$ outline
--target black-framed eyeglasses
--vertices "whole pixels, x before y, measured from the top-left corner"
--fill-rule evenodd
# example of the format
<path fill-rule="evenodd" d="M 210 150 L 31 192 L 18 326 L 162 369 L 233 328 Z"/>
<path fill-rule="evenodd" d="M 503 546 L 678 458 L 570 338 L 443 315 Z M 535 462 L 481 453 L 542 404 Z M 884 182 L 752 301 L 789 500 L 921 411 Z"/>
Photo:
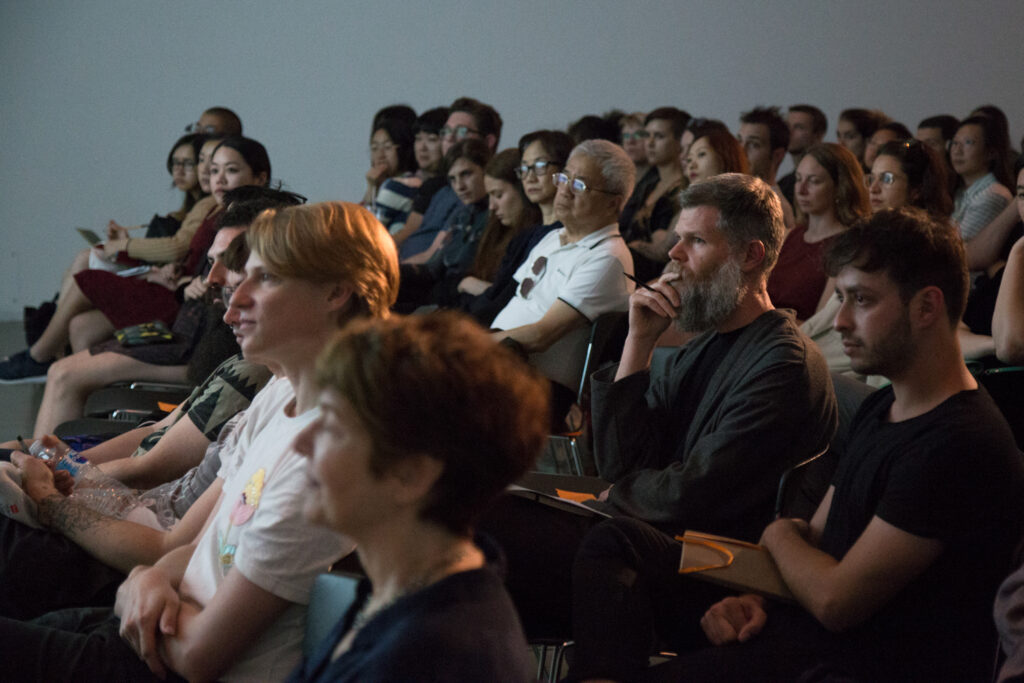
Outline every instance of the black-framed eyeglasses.
<path fill-rule="evenodd" d="M 523 280 L 520 287 L 520 295 L 524 298 L 528 296 L 541 276 L 545 272 L 548 260 L 546 256 L 541 256 L 536 259 L 531 268 L 531 271 L 534 277 L 528 277 Z"/>
<path fill-rule="evenodd" d="M 439 130 L 439 134 L 443 139 L 453 135 L 458 140 L 462 140 L 471 134 L 480 135 L 480 131 L 464 125 L 454 126 L 456 127 L 447 126 L 443 127 Z"/>
<path fill-rule="evenodd" d="M 889 171 L 877 174 L 868 173 L 864 175 L 864 183 L 865 187 L 870 188 L 876 180 L 882 184 L 888 186 L 894 184 L 896 180 L 905 177 L 903 176 Z"/>
<path fill-rule="evenodd" d="M 532 169 L 535 177 L 539 178 L 543 175 L 545 170 L 550 166 L 555 165 L 554 162 L 539 160 L 531 164 L 523 164 L 515 169 L 516 176 L 520 179 L 525 178 Z"/>
<path fill-rule="evenodd" d="M 196 133 L 208 135 L 212 135 L 217 133 L 217 129 L 216 125 L 209 124 L 202 127 L 198 122 L 187 124 L 184 130 L 187 133 Z"/>
<path fill-rule="evenodd" d="M 644 129 L 639 129 L 631 133 L 623 132 L 621 135 L 621 139 L 623 143 L 629 142 L 630 140 L 634 139 L 642 141 L 650 137 L 650 134 Z"/>
<path fill-rule="evenodd" d="M 592 187 L 589 187 L 584 180 L 578 177 L 571 178 L 564 172 L 553 173 L 553 179 L 556 186 L 568 185 L 570 189 L 573 193 L 582 193 L 588 191 L 595 191 L 611 195 L 617 195 L 621 193 Z"/>
<path fill-rule="evenodd" d="M 172 169 L 180 168 L 184 170 L 193 170 L 196 166 L 196 162 L 192 160 L 186 160 L 172 159 L 171 164 Z"/>

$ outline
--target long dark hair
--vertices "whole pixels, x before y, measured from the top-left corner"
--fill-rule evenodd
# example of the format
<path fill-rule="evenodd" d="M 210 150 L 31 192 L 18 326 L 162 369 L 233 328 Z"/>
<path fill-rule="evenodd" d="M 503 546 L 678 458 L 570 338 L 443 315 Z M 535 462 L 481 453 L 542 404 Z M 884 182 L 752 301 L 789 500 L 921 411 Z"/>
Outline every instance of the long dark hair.
<path fill-rule="evenodd" d="M 476 258 L 470 271 L 471 274 L 485 281 L 491 281 L 494 277 L 510 241 L 521 232 L 541 223 L 541 213 L 538 207 L 527 198 L 515 172 L 520 163 L 521 157 L 518 149 L 510 148 L 500 152 L 492 158 L 485 168 L 485 175 L 493 179 L 505 181 L 515 188 L 523 207 L 518 224 L 511 226 L 504 226 L 493 213 L 489 215 L 478 246 Z"/>
<path fill-rule="evenodd" d="M 924 210 L 937 217 L 948 218 L 953 211 L 953 202 L 948 190 L 949 184 L 946 162 L 938 153 L 930 147 L 916 140 L 891 141 L 884 144 L 878 149 L 877 157 L 890 156 L 897 160 L 908 179 L 908 203 Z"/>

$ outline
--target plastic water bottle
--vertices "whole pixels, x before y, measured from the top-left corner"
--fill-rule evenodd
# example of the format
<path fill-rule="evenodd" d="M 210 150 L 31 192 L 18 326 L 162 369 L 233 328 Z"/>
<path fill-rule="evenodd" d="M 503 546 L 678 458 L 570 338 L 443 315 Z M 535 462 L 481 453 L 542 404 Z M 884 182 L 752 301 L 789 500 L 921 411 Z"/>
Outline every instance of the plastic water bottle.
<path fill-rule="evenodd" d="M 91 465 L 86 458 L 71 448 L 61 456 L 57 446 L 47 446 L 37 439 L 30 448 L 30 454 L 45 460 L 56 461 L 55 470 L 62 470 L 68 472 L 74 480 L 74 490 L 71 497 L 97 512 L 117 518 L 123 518 L 141 502 L 133 490 Z"/>

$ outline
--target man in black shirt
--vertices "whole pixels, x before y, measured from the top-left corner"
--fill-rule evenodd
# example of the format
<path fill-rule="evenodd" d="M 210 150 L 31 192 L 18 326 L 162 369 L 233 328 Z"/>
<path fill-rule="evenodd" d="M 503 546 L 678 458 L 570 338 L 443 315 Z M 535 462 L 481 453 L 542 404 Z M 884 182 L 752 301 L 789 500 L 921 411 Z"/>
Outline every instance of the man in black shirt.
<path fill-rule="evenodd" d="M 905 210 L 880 212 L 840 236 L 826 255 L 827 270 L 835 277 L 841 305 L 835 324 L 856 372 L 886 376 L 893 384 L 866 399 L 852 426 L 849 449 L 811 522 L 781 518 L 767 527 L 761 539 L 801 607 L 768 607 L 762 598 L 752 595 L 728 598 L 710 607 L 700 623 L 714 645 L 739 642 L 743 645 L 692 653 L 647 673 L 660 679 L 684 673 L 689 681 L 754 674 L 785 678 L 820 664 L 864 680 L 988 680 L 994 640 L 990 611 L 997 584 L 1006 573 L 1024 521 L 1024 465 L 1005 420 L 965 367 L 955 333 L 967 292 L 967 271 L 962 244 L 951 226 L 934 222 L 919 210 Z"/>

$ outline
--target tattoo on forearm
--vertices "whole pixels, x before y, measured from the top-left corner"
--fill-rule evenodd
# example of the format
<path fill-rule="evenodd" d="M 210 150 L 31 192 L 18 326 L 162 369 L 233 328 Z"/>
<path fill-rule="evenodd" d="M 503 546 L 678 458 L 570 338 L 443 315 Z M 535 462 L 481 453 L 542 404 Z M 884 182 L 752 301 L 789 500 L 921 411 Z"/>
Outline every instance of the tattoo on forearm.
<path fill-rule="evenodd" d="M 45 527 L 71 536 L 85 531 L 108 520 L 104 515 L 78 503 L 74 500 L 58 493 L 47 496 L 38 502 L 38 520 Z"/>

